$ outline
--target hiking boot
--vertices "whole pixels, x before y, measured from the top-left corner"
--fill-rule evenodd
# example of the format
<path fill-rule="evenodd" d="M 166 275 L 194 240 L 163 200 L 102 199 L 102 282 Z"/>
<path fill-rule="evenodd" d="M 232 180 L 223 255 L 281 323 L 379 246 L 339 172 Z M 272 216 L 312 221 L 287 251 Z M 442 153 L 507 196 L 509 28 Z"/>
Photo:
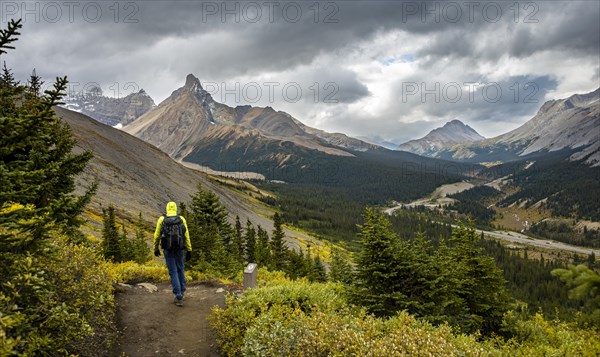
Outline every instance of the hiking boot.
<path fill-rule="evenodd" d="M 183 305 L 183 300 L 181 299 L 175 298 L 174 302 L 176 306 L 182 307 Z"/>

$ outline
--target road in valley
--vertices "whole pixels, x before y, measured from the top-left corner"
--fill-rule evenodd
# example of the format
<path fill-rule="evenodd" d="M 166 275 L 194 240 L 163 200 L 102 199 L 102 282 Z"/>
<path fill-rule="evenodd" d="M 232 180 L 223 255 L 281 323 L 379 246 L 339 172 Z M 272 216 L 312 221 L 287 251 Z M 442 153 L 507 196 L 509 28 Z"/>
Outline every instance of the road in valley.
<path fill-rule="evenodd" d="M 520 233 L 509 231 L 487 231 L 476 229 L 479 234 L 483 233 L 486 236 L 497 239 L 544 248 L 572 252 L 589 255 L 593 253 L 597 256 L 600 255 L 600 250 L 584 247 L 571 245 L 555 241 L 540 239 L 535 239 Z M 448 204 L 447 200 L 453 200 L 445 196 L 459 192 L 473 187 L 473 185 L 463 182 L 441 186 L 428 197 L 405 204 L 396 204 L 395 206 L 385 209 L 384 212 L 390 216 L 395 210 L 409 207 L 424 206 L 431 209 L 436 208 L 440 205 Z M 451 226 L 457 227 L 455 224 Z"/>
<path fill-rule="evenodd" d="M 482 231 L 484 235 L 497 239 L 507 240 L 513 242 L 551 249 L 574 252 L 584 254 L 591 255 L 593 252 L 597 257 L 600 253 L 600 250 L 596 249 L 570 245 L 561 242 L 539 239 L 535 239 L 519 233 L 514 232 L 498 231 L 492 232 L 490 231 L 476 230 L 480 235 Z"/>

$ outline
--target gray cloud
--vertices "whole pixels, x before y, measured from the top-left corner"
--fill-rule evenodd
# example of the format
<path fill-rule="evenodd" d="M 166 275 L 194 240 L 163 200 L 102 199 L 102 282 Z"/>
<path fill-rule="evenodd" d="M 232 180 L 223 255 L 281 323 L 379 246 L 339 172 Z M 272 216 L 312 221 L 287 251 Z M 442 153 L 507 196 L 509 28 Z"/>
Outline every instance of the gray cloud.
<path fill-rule="evenodd" d="M 299 103 L 277 102 L 270 105 L 328 129 L 356 134 L 372 132 L 386 138 L 419 135 L 435 126 L 457 117 L 470 123 L 500 127 L 499 121 L 511 125 L 534 112 L 549 92 L 588 90 L 593 82 L 597 84 L 600 48 L 600 3 L 587 1 L 559 2 L 510 2 L 498 1 L 460 2 L 425 1 L 330 1 L 314 2 L 134 1 L 108 2 L 92 1 L 76 2 L 72 19 L 62 2 L 62 16 L 54 21 L 52 9 L 44 2 L 29 2 L 29 12 L 22 8 L 24 2 L 1 1 L 1 19 L 25 15 L 23 33 L 16 50 L 2 57 L 19 78 L 25 78 L 34 66 L 46 80 L 65 74 L 82 88 L 85 83 L 99 83 L 106 94 L 124 95 L 134 87 L 144 88 L 159 102 L 182 84 L 187 73 L 194 73 L 203 80 L 222 82 L 275 80 L 300 83 L 305 90 L 314 82 L 337 84 L 337 104 L 324 104 L 328 90 L 320 90 L 317 104 L 306 94 Z M 428 100 L 402 102 L 402 83 L 463 83 L 467 81 L 498 82 L 505 92 L 499 102 L 432 103 Z M 388 57 L 394 61 L 399 48 L 415 62 L 410 69 L 375 83 L 372 63 Z M 537 83 L 540 103 L 514 103 L 506 99 L 513 83 L 527 81 Z M 369 104 L 368 100 L 377 100 L 382 94 L 373 89 L 384 82 L 392 83 L 388 101 Z M 397 32 L 405 43 L 385 42 L 376 48 L 370 44 Z M 564 63 L 576 58 L 584 65 L 558 69 L 555 63 Z M 582 71 L 590 72 L 587 82 L 579 84 L 574 81 Z M 369 114 L 353 107 L 364 101 Z M 99 7 L 103 13 L 96 22 L 94 10 Z M 505 69 L 507 57 L 515 62 Z M 526 65 L 540 62 L 539 66 Z"/>

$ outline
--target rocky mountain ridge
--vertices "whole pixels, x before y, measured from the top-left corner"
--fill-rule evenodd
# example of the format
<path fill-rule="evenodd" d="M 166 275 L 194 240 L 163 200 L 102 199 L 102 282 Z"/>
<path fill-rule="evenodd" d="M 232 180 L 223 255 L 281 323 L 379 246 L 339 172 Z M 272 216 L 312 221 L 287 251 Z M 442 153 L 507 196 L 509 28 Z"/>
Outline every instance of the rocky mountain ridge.
<path fill-rule="evenodd" d="M 138 92 L 130 94 L 121 98 L 115 98 L 103 96 L 100 88 L 95 87 L 94 90 L 87 93 L 70 95 L 65 98 L 63 107 L 76 112 L 79 112 L 107 125 L 116 126 L 120 125 L 124 126 L 132 122 L 156 106 L 153 100 L 143 89 Z"/>
<path fill-rule="evenodd" d="M 554 152 L 565 149 L 569 149 L 574 151 L 570 158 L 572 160 L 582 160 L 590 166 L 600 166 L 600 88 L 592 92 L 585 94 L 577 94 L 564 99 L 552 100 L 544 103 L 535 116 L 521 126 L 509 132 L 496 137 L 468 144 L 458 146 L 448 150 L 445 154 L 456 160 L 486 161 L 492 158 L 498 158 L 517 159 L 528 155 Z M 439 157 L 445 157 L 442 153 Z"/>
<path fill-rule="evenodd" d="M 474 129 L 456 119 L 446 123 L 443 127 L 434 129 L 425 136 L 419 139 L 409 141 L 399 146 L 398 150 L 406 151 L 425 156 L 432 157 L 438 157 L 441 150 L 450 148 L 456 145 L 480 141 L 486 139 L 474 130 Z"/>
<path fill-rule="evenodd" d="M 253 136 L 258 142 L 290 142 L 300 147 L 319 151 L 338 156 L 353 156 L 352 150 L 362 151 L 379 148 L 343 134 L 332 134 L 308 127 L 287 113 L 275 110 L 268 106 L 263 108 L 246 105 L 232 107 L 216 102 L 208 92 L 203 89 L 198 78 L 189 73 L 183 87 L 176 90 L 155 108 L 151 110 L 129 125 L 123 130 L 156 146 L 174 158 L 181 159 L 190 154 L 197 145 L 213 140 L 234 140 L 240 137 Z M 226 146 L 234 143 L 221 143 Z"/>

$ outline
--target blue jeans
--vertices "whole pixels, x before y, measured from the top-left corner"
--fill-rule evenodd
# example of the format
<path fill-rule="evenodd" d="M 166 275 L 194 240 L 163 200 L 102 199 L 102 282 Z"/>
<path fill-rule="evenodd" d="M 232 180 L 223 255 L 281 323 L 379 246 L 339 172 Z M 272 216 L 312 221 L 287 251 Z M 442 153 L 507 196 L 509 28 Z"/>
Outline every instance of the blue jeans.
<path fill-rule="evenodd" d="M 184 270 L 184 250 L 163 250 L 166 263 L 169 273 L 171 281 L 173 292 L 178 299 L 181 299 L 186 289 L 186 280 Z"/>

